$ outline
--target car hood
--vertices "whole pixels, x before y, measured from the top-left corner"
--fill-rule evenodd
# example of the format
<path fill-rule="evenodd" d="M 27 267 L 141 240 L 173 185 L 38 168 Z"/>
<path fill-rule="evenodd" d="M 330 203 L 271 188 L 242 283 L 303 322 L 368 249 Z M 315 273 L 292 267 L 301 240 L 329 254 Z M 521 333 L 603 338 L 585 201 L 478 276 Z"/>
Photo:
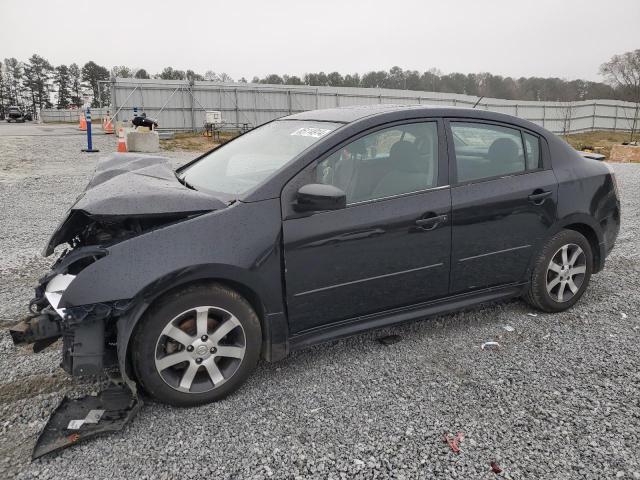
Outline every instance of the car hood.
<path fill-rule="evenodd" d="M 156 218 L 154 225 L 162 224 L 162 219 L 166 219 L 168 223 L 197 214 L 225 208 L 228 204 L 209 194 L 188 188 L 178 180 L 166 157 L 129 154 L 114 154 L 99 161 L 92 179 L 52 235 L 43 252 L 45 256 L 50 255 L 56 246 L 65 242 L 69 242 L 91 222 L 106 220 L 112 224 L 127 219 Z"/>

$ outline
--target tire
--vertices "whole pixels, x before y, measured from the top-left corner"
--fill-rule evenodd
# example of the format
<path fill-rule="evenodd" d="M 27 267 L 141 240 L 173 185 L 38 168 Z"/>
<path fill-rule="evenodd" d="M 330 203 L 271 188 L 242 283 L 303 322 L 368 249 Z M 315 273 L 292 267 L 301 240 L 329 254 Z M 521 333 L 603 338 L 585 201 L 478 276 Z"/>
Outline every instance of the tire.
<path fill-rule="evenodd" d="M 533 269 L 528 290 L 524 297 L 527 302 L 537 309 L 547 312 L 559 312 L 569 309 L 580 299 L 587 287 L 593 270 L 593 256 L 590 243 L 582 234 L 571 230 L 562 230 L 547 241 L 539 255 Z"/>
<path fill-rule="evenodd" d="M 249 376 L 255 367 L 260 356 L 262 337 L 260 321 L 250 304 L 236 292 L 220 284 L 200 284 L 191 286 L 169 295 L 151 306 L 138 324 L 131 345 L 131 361 L 136 378 L 146 393 L 160 402 L 181 407 L 188 407 L 220 400 L 239 388 Z"/>

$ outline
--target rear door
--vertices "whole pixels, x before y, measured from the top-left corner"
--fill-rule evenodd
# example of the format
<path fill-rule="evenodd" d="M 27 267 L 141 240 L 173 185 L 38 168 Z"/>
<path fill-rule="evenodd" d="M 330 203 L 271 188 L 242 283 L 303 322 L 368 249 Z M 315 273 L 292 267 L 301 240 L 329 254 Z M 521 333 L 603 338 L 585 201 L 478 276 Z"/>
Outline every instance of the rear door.
<path fill-rule="evenodd" d="M 376 129 L 338 147 L 293 179 L 283 192 L 283 233 L 287 306 L 291 332 L 295 333 L 386 310 L 418 303 L 445 296 L 448 292 L 451 232 L 450 219 L 451 198 L 447 180 L 446 146 L 442 121 L 423 121 Z M 301 215 L 291 208 L 297 189 L 307 183 L 329 183 L 347 191 L 347 208 Z"/>
<path fill-rule="evenodd" d="M 544 240 L 556 217 L 557 195 L 557 183 L 548 158 L 545 140 L 534 133 L 511 125 L 462 119 L 450 119 L 446 122 L 449 142 L 449 150 L 452 154 L 450 169 L 452 184 L 452 251 L 451 290 L 452 294 L 524 281 L 531 256 L 540 242 Z"/>

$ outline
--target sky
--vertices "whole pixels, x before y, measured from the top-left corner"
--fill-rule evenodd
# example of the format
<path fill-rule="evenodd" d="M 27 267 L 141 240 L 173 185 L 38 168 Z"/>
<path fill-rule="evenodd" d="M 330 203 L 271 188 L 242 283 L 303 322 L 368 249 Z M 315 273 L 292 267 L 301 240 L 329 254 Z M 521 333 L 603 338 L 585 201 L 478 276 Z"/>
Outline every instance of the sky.
<path fill-rule="evenodd" d="M 235 79 L 278 73 L 302 76 L 306 72 L 364 73 L 373 70 L 386 70 L 395 65 L 405 69 L 423 71 L 436 68 L 445 73 L 456 72 L 469 73 L 488 72 L 505 76 L 534 76 L 601 81 L 597 68 L 613 55 L 640 48 L 640 0 L 368 0 L 322 0 L 318 1 L 292 0 L 189 0 L 180 2 L 167 0 L 114 2 L 82 0 L 0 0 L 0 58 L 14 57 L 24 61 L 35 52 L 55 65 L 77 63 L 81 65 L 90 60 L 105 66 L 123 65 L 145 69 L 153 75 L 168 66 L 183 70 L 226 72 Z"/>

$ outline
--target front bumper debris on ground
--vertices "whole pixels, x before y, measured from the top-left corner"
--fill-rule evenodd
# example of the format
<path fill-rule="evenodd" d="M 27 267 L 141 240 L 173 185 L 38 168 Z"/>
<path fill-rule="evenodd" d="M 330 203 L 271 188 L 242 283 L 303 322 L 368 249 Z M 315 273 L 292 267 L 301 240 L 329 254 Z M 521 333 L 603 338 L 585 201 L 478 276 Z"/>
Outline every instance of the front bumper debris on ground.
<path fill-rule="evenodd" d="M 142 401 L 130 391 L 127 386 L 113 384 L 95 396 L 86 396 L 79 399 L 70 399 L 65 397 L 51 416 L 37 441 L 32 454 L 32 460 L 42 456 L 70 446 L 87 439 L 103 433 L 118 431 L 135 416 L 142 405 Z"/>

